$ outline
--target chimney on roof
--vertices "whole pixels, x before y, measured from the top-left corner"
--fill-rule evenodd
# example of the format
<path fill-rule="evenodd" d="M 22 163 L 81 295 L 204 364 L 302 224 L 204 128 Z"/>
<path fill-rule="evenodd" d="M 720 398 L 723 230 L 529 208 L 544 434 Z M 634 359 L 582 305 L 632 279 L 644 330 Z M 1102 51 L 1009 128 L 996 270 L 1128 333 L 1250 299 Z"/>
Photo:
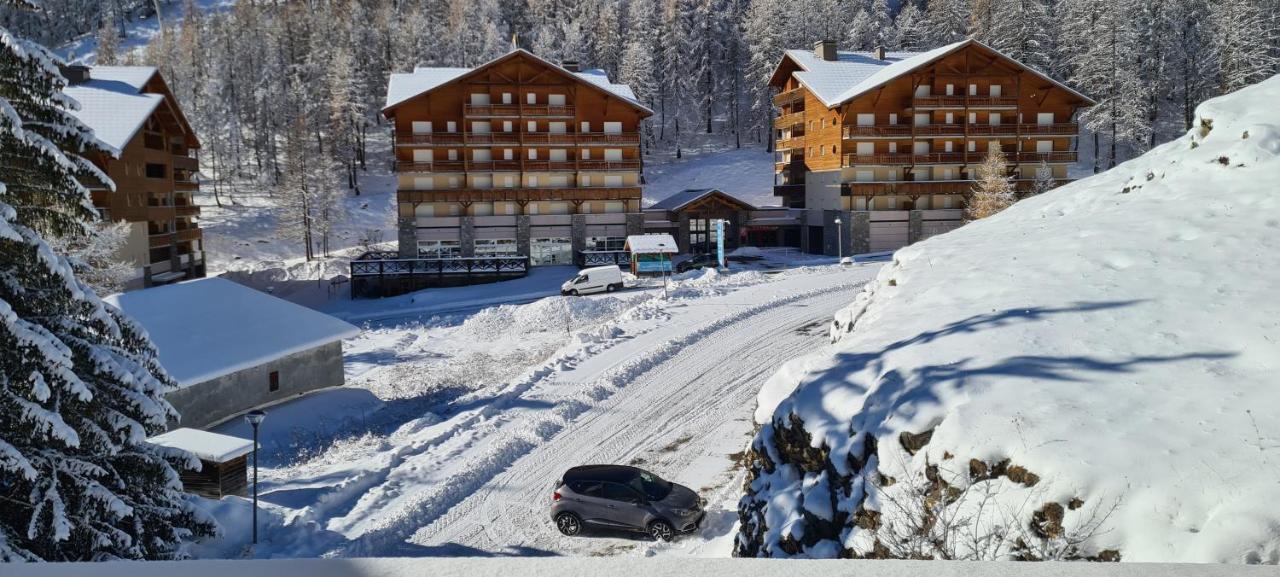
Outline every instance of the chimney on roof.
<path fill-rule="evenodd" d="M 886 52 L 884 46 L 876 46 L 873 52 L 875 59 L 883 61 L 886 57 Z"/>
<path fill-rule="evenodd" d="M 64 65 L 59 65 L 60 72 L 64 78 L 68 81 L 69 85 L 75 85 L 82 84 L 90 80 L 90 68 L 82 64 L 66 64 Z"/>
<path fill-rule="evenodd" d="M 568 71 L 573 72 L 579 72 L 580 70 L 579 64 L 577 60 L 564 60 L 561 67 Z"/>
<path fill-rule="evenodd" d="M 837 60 L 837 44 L 835 40 L 823 40 L 815 43 L 814 48 L 814 52 L 817 57 L 823 60 L 829 61 L 833 61 Z"/>

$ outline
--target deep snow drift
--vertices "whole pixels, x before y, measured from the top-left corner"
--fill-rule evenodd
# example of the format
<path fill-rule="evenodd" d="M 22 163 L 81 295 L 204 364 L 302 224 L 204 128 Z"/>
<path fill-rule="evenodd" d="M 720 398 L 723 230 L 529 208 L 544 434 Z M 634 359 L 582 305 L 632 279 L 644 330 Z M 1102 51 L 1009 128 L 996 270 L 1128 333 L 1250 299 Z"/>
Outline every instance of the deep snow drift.
<path fill-rule="evenodd" d="M 1001 559 L 1072 558 L 1137 561 L 1276 563 L 1280 558 L 1280 392 L 1280 116 L 1279 77 L 1203 104 L 1190 133 L 1118 168 L 1021 202 L 996 216 L 902 250 L 832 323 L 833 348 L 788 363 L 761 391 L 747 496 L 742 499 L 738 554 L 770 556 L 904 556 Z"/>

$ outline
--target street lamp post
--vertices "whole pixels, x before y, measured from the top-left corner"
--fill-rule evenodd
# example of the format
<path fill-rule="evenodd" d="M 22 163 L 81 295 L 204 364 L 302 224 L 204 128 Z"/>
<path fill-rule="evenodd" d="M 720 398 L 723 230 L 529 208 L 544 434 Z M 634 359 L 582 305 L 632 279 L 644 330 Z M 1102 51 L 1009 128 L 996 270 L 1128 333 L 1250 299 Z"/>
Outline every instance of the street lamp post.
<path fill-rule="evenodd" d="M 664 294 L 664 301 L 667 297 L 667 270 L 665 258 L 665 250 L 666 246 L 665 243 L 660 242 L 656 244 L 659 248 L 660 268 L 660 273 L 662 274 Z"/>
<path fill-rule="evenodd" d="M 843 259 L 843 255 L 842 251 L 843 247 L 842 238 L 842 219 L 837 216 L 834 221 L 837 228 L 838 242 L 838 257 L 841 261 Z"/>
<path fill-rule="evenodd" d="M 252 542 L 256 545 L 258 541 L 258 449 L 259 427 L 266 416 L 266 412 L 261 410 L 253 410 L 246 413 L 245 418 L 246 422 L 251 425 L 253 432 L 253 500 L 252 523 Z"/>

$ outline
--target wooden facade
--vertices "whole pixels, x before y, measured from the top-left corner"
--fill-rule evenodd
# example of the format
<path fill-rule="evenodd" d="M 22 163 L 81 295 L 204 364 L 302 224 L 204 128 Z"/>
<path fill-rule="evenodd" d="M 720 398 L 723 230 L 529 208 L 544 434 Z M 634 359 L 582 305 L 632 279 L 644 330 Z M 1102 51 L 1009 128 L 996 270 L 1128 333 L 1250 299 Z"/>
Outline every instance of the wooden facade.
<path fill-rule="evenodd" d="M 989 148 L 997 147 L 1006 155 L 1010 173 L 1020 190 L 1028 189 L 1044 165 L 1056 182 L 1066 182 L 1068 165 L 1076 162 L 1077 113 L 1093 101 L 978 42 L 970 39 L 842 102 L 825 103 L 794 74 L 807 69 L 790 54 L 783 58 L 770 81 L 779 113 L 774 122 L 777 150 L 775 191 L 788 207 L 803 208 L 813 204 L 813 190 L 839 188 L 839 206 L 827 202 L 814 208 L 842 210 L 919 209 L 960 208 L 971 190 L 975 166 L 983 162 Z M 886 60 L 883 53 L 837 56 L 833 46 L 828 57 Z M 898 61 L 911 55 L 893 55 Z M 814 53 L 822 59 L 821 45 Z"/>
<path fill-rule="evenodd" d="M 137 288 L 205 276 L 205 264 L 202 233 L 198 220 L 200 209 L 194 198 L 199 189 L 197 152 L 201 144 L 158 70 L 141 87 L 138 93 L 160 95 L 162 99 L 139 129 L 118 152 L 90 155 L 89 159 L 113 181 L 116 190 L 109 190 L 100 183 L 88 183 L 93 201 L 104 220 L 133 223 L 133 231 L 124 249 L 123 258 L 137 265 L 140 275 L 127 288 Z M 89 69 L 87 82 L 93 80 L 93 69 Z"/>
<path fill-rule="evenodd" d="M 640 124 L 652 112 L 611 88 L 607 79 L 599 75 L 602 85 L 520 49 L 388 106 L 382 112 L 394 125 L 401 257 L 419 257 L 418 231 L 424 218 L 505 215 L 517 219 L 533 215 L 564 214 L 591 214 L 591 204 L 607 200 L 608 212 L 638 214 L 641 206 L 641 173 Z M 465 232 L 458 236 L 457 256 L 477 256 Z M 538 232 L 535 225 L 529 234 L 571 242 L 563 231 Z M 510 234 L 528 257 L 529 239 L 514 239 L 517 222 L 513 220 Z M 435 74 L 429 69 L 405 76 L 405 82 L 414 82 L 414 76 Z M 583 243 L 574 239 L 575 248 Z"/>

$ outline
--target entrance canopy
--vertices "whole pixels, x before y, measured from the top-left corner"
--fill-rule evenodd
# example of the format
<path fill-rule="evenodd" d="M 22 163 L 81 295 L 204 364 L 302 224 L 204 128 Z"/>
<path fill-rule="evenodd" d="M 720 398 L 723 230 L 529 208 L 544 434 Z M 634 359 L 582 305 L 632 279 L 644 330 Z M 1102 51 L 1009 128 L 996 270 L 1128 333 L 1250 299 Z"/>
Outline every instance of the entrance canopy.
<path fill-rule="evenodd" d="M 625 249 L 634 255 L 641 254 L 677 254 L 679 250 L 675 239 L 669 234 L 647 234 L 643 235 L 632 235 L 627 237 Z"/>

